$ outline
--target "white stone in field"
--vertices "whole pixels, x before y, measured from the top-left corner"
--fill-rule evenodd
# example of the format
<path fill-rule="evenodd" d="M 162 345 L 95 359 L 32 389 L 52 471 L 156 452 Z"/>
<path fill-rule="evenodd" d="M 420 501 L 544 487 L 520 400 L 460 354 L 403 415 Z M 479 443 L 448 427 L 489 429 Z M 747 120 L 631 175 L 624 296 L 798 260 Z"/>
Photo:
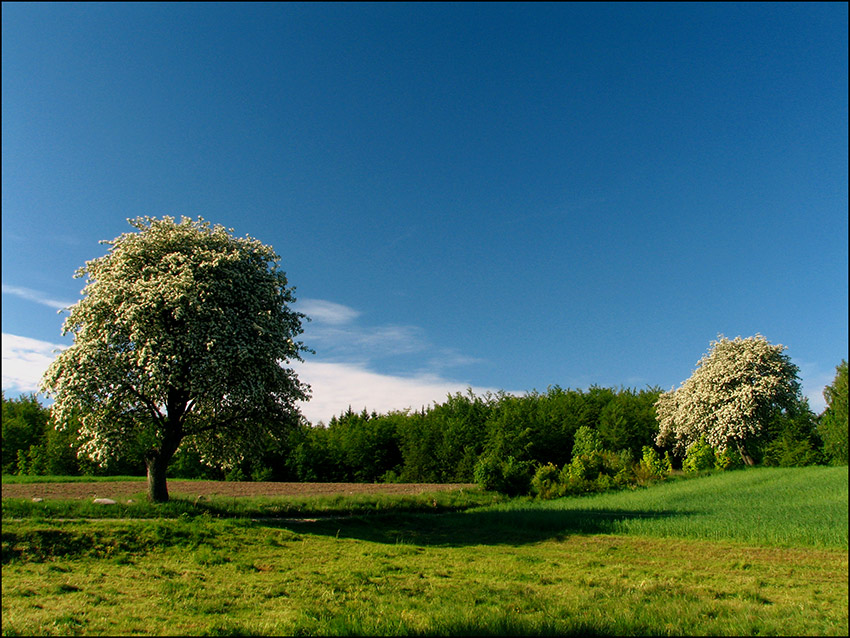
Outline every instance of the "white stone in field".
<path fill-rule="evenodd" d="M 106 498 L 95 498 L 93 502 L 96 504 L 105 505 L 112 505 L 116 504 L 116 501 L 112 499 Z"/>
<path fill-rule="evenodd" d="M 33 497 L 32 500 L 32 502 L 36 502 L 36 503 L 44 501 L 43 500 L 43 498 L 39 497 Z"/>

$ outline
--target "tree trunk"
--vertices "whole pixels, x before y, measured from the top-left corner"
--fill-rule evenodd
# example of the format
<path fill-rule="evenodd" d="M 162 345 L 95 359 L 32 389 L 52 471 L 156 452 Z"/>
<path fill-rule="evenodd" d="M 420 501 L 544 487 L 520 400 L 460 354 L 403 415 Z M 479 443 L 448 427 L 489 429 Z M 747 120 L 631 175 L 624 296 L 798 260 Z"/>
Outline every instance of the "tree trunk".
<path fill-rule="evenodd" d="M 186 413 L 187 398 L 186 393 L 170 390 L 166 405 L 167 417 L 161 442 L 159 448 L 150 450 L 145 456 L 148 484 L 148 497 L 150 501 L 158 503 L 169 501 L 166 478 L 166 470 L 173 456 L 177 450 L 183 438 L 182 419 Z"/>
<path fill-rule="evenodd" d="M 167 502 L 169 498 L 166 479 L 166 472 L 168 461 L 162 458 L 161 453 L 151 453 L 146 457 L 145 461 L 147 469 L 148 491 L 148 499 L 155 503 Z"/>
<path fill-rule="evenodd" d="M 151 450 L 145 456 L 148 484 L 148 498 L 153 502 L 167 502 L 169 498 L 166 480 L 166 474 L 167 468 L 177 449 L 182 438 L 182 432 L 178 432 L 173 429 L 166 433 L 165 439 L 159 448 Z"/>
<path fill-rule="evenodd" d="M 748 453 L 744 445 L 740 444 L 739 443 L 738 447 L 741 457 L 745 465 L 750 466 L 755 466 L 755 461 Z"/>

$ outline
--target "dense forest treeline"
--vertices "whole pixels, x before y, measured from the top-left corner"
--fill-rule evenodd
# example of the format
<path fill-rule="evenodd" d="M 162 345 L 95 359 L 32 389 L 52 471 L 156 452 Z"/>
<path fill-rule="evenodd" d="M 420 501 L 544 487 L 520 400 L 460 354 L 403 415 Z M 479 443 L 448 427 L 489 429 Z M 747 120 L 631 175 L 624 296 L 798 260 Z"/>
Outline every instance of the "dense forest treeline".
<path fill-rule="evenodd" d="M 327 425 L 312 425 L 303 421 L 293 426 L 284 440 L 269 441 L 262 456 L 229 468 L 206 465 L 186 441 L 169 466 L 169 477 L 247 480 L 346 482 L 476 482 L 490 488 L 519 493 L 534 488 L 539 493 L 547 480 L 562 485 L 610 487 L 665 468 L 735 466 L 736 458 L 695 447 L 691 458 L 678 458 L 654 442 L 658 431 L 654 406 L 661 391 L 657 387 L 642 390 L 593 387 L 587 390 L 564 389 L 553 385 L 546 393 L 534 392 L 525 395 L 457 393 L 438 404 L 416 411 L 395 411 L 384 414 L 350 411 L 333 418 Z M 40 405 L 33 394 L 7 400 L 3 395 L 3 474 L 104 475 L 144 475 L 145 467 L 137 455 L 114 459 L 103 468 L 76 454 L 76 432 L 55 430 L 50 424 L 50 409 Z M 826 452 L 818 428 L 821 418 L 812 413 L 804 399 L 796 408 L 776 416 L 752 450 L 759 464 L 784 466 L 839 462 Z"/>

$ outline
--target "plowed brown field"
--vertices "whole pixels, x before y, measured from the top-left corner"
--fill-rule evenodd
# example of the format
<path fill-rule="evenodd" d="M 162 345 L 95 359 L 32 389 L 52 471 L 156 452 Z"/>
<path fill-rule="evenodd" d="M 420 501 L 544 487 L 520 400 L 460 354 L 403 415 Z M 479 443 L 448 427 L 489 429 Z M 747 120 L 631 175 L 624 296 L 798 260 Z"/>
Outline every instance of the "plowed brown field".
<path fill-rule="evenodd" d="M 314 496 L 344 494 L 408 494 L 474 488 L 475 484 L 371 484 L 349 483 L 292 483 L 256 482 L 191 481 L 174 479 L 168 481 L 169 493 L 193 496 L 227 496 L 231 497 L 248 496 Z M 15 484 L 2 484 L 2 498 L 82 499 L 95 498 L 117 498 L 145 492 L 148 484 L 142 481 L 85 482 Z"/>

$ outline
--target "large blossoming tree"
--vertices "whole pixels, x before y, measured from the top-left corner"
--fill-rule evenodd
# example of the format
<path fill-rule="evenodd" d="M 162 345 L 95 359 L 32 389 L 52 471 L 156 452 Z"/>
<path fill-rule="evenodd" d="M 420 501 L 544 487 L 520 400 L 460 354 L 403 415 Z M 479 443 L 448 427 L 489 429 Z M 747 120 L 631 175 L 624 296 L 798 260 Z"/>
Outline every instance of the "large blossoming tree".
<path fill-rule="evenodd" d="M 304 315 L 289 308 L 295 297 L 273 249 L 250 237 L 234 238 L 232 229 L 185 217 L 179 222 L 168 216 L 158 219 L 147 216 L 128 221 L 137 230 L 103 243 L 111 246 L 105 256 L 89 261 L 74 276 L 87 278 L 82 299 L 71 308 L 62 330 L 73 335 L 75 343 L 59 355 L 42 378 L 42 389 L 55 399 L 53 414 L 59 429 L 74 415 L 79 415 L 81 452 L 102 463 L 117 454 L 140 454 L 146 463 L 149 499 L 158 502 L 167 501 L 166 468 L 181 444 L 193 444 L 208 461 L 234 462 L 271 437 L 281 436 L 299 417 L 295 401 L 308 399 L 309 389 L 287 365 L 308 349 L 297 340 Z"/>
<path fill-rule="evenodd" d="M 721 335 L 699 361 L 693 375 L 678 388 L 661 394 L 656 404 L 656 411 L 659 427 L 656 443 L 662 446 L 672 445 L 680 455 L 703 436 L 715 450 L 722 452 L 731 447 L 739 452 L 744 462 L 750 466 L 755 462 L 747 447 L 762 436 L 771 419 L 784 410 L 790 410 L 801 401 L 801 390 L 798 378 L 798 369 L 784 352 L 785 346 L 770 344 L 762 335 L 730 340 Z"/>

